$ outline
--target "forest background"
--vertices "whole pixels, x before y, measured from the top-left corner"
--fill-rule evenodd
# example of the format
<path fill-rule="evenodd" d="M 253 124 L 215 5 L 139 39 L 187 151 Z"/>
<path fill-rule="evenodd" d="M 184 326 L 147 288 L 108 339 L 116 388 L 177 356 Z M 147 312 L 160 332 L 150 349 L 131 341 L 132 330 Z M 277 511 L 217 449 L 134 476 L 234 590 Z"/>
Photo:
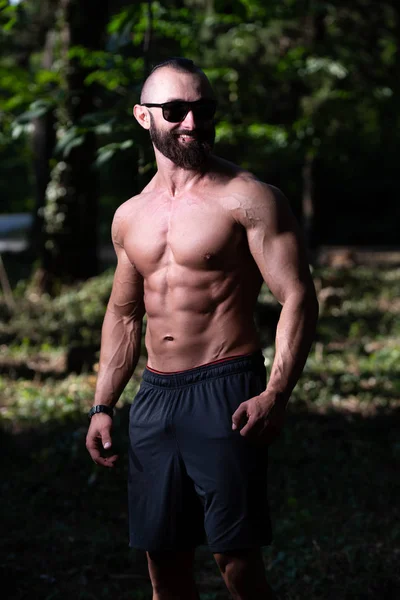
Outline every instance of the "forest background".
<path fill-rule="evenodd" d="M 217 94 L 216 152 L 284 190 L 304 232 L 321 308 L 317 337 L 303 376 L 294 392 L 285 433 L 271 450 L 271 509 L 275 526 L 274 544 L 263 553 L 269 577 L 283 599 L 394 599 L 400 597 L 398 562 L 400 553 L 399 498 L 400 447 L 398 440 L 400 393 L 400 264 L 398 224 L 400 220 L 398 168 L 400 60 L 400 6 L 396 0 L 315 1 L 275 0 L 189 0 L 133 2 L 118 0 L 0 0 L 0 435 L 3 457 L 1 469 L 3 506 L 0 569 L 9 590 L 7 598 L 148 598 L 150 588 L 142 555 L 127 549 L 125 483 L 127 414 L 145 363 L 145 347 L 136 373 L 122 396 L 115 420 L 115 440 L 122 453 L 120 468 L 110 475 L 92 467 L 84 450 L 85 414 L 93 399 L 102 320 L 111 285 L 115 258 L 110 243 L 111 219 L 118 205 L 142 189 L 156 169 L 149 139 L 132 118 L 132 106 L 138 101 L 142 82 L 152 65 L 170 56 L 190 57 L 205 70 Z M 256 313 L 267 367 L 271 364 L 279 306 L 263 287 Z M 197 557 L 197 574 L 202 600 L 228 598 L 212 559 L 203 547 Z"/>

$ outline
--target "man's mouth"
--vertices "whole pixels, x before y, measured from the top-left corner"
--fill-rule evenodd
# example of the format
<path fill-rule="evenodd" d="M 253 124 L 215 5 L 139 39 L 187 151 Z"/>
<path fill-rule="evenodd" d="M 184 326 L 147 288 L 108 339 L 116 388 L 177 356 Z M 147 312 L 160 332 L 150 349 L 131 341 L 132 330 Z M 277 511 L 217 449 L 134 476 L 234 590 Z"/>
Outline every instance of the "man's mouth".
<path fill-rule="evenodd" d="M 177 136 L 182 142 L 187 143 L 192 141 L 196 139 L 196 136 L 192 134 L 178 134 Z"/>

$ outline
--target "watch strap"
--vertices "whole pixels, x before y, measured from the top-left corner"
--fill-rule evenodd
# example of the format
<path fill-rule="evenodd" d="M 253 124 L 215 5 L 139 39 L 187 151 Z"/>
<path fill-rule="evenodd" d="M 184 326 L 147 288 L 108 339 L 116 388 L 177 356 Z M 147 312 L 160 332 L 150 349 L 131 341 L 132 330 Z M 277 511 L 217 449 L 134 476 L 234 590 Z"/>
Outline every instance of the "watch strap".
<path fill-rule="evenodd" d="M 89 420 L 91 419 L 94 414 L 103 413 L 105 413 L 112 418 L 114 414 L 114 410 L 110 407 L 106 405 L 96 405 L 92 407 L 88 413 L 88 416 Z"/>

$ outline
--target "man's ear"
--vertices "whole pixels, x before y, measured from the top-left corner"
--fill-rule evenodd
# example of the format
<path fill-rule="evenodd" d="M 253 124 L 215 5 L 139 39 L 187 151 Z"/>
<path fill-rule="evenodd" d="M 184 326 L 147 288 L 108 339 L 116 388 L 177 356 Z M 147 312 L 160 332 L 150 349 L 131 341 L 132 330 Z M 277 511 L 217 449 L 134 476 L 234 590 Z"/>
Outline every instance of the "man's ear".
<path fill-rule="evenodd" d="M 133 109 L 133 114 L 136 119 L 141 126 L 145 129 L 150 129 L 150 125 L 151 125 L 149 112 L 147 108 L 142 106 L 143 105 L 136 104 Z"/>

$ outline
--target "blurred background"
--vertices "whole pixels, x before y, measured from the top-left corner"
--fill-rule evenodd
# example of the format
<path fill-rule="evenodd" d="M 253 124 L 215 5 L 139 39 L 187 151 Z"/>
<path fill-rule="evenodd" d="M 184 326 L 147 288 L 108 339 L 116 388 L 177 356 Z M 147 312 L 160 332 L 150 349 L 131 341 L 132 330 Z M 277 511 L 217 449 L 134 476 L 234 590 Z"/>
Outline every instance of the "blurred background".
<path fill-rule="evenodd" d="M 134 2 L 115 0 L 0 0 L 0 413 L 2 520 L 0 568 L 10 599 L 149 598 L 151 594 L 143 555 L 127 548 L 126 468 L 126 418 L 146 361 L 145 347 L 135 375 L 123 393 L 115 419 L 115 443 L 121 453 L 120 467 L 111 473 L 95 469 L 85 451 L 86 413 L 93 400 L 103 315 L 111 287 L 115 258 L 110 241 L 111 220 L 117 207 L 144 187 L 156 170 L 148 135 L 131 116 L 144 79 L 153 65 L 173 55 L 191 58 L 206 72 L 217 94 L 216 153 L 255 173 L 259 178 L 283 189 L 303 230 L 321 308 L 317 336 L 302 377 L 293 394 L 285 433 L 271 449 L 271 508 L 275 534 L 273 545 L 263 551 L 269 578 L 282 599 L 399 599 L 398 563 L 400 556 L 399 494 L 400 446 L 398 439 L 400 393 L 400 274 L 398 149 L 400 113 L 400 4 L 395 0 L 314 1 L 276 0 L 182 0 Z M 262 288 L 256 314 L 267 368 L 273 359 L 275 329 L 280 309 L 268 289 Z M 196 568 L 201 600 L 228 598 L 208 549 L 199 548 Z"/>

